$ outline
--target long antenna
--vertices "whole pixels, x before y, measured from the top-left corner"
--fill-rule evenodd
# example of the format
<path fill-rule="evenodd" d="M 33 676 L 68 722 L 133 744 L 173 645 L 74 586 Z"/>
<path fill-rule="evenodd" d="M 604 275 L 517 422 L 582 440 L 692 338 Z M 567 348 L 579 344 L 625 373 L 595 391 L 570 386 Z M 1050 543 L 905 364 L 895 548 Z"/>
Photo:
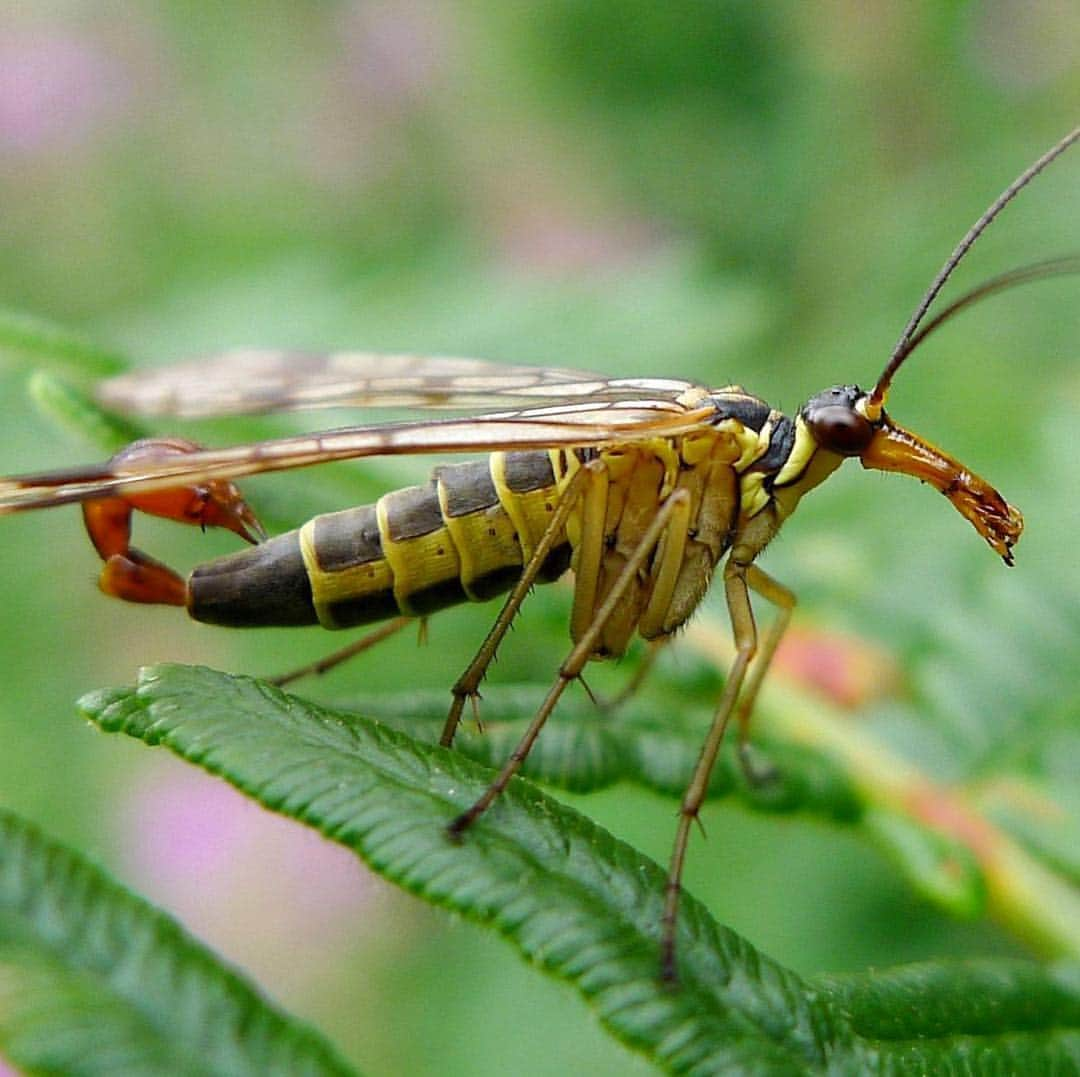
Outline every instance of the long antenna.
<path fill-rule="evenodd" d="M 895 347 L 886 366 L 865 405 L 867 417 L 872 419 L 880 415 L 892 378 L 914 346 L 912 341 L 926 313 L 957 266 L 988 225 L 996 218 L 1008 203 L 1044 169 L 1080 139 L 1079 125 L 1018 176 L 994 201 L 968 231 L 944 264 L 908 322 Z"/>
<path fill-rule="evenodd" d="M 951 302 L 910 337 L 904 354 L 910 354 L 935 330 L 962 310 L 992 295 L 1019 285 L 1056 276 L 1080 274 L 1080 255 L 1067 255 L 1019 267 L 988 279 Z"/>

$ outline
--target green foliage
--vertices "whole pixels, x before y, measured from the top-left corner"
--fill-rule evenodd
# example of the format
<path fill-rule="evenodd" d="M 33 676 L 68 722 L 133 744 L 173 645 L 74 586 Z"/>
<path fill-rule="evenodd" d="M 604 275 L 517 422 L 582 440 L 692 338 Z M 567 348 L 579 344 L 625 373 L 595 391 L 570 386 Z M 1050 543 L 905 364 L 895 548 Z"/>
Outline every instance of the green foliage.
<path fill-rule="evenodd" d="M 70 467 L 110 453 L 137 429 L 85 406 L 87 384 L 131 355 L 140 366 L 242 345 L 406 350 L 743 384 L 788 412 L 823 385 L 872 379 L 940 260 L 1005 181 L 1077 121 L 1076 5 L 924 5 L 837 5 L 565 0 L 534 6 L 475 0 L 463 11 L 432 2 L 196 6 L 161 0 L 134 9 L 74 3 L 26 6 L 1 49 L 14 78 L 0 79 L 0 197 L 5 241 L 0 250 L 0 474 Z M 768 553 L 767 568 L 800 595 L 795 624 L 842 630 L 887 650 L 898 667 L 854 710 L 841 710 L 773 677 L 754 727 L 759 749 L 781 765 L 782 782 L 752 791 L 725 759 L 688 866 L 691 888 L 712 911 L 801 975 L 958 955 L 1080 953 L 1080 828 L 1077 652 L 1080 600 L 1076 280 L 1059 280 L 982 305 L 940 332 L 906 367 L 889 404 L 895 415 L 985 475 L 1023 509 L 1029 524 L 1011 573 L 993 561 L 941 500 L 913 485 L 848 469 L 805 503 Z M 162 887 L 158 873 L 129 861 L 171 790 L 158 758 L 79 730 L 69 704 L 89 687 L 128 679 L 135 666 L 168 659 L 276 674 L 329 648 L 318 632 L 218 633 L 163 611 L 103 602 L 92 585 L 99 566 L 72 509 L 3 519 L 0 529 L 0 616 L 5 690 L 0 701 L 0 797 L 145 887 Z M 402 899 L 343 926 L 337 951 L 291 963 L 319 968 L 315 984 L 261 974 L 373 1072 L 626 1074 L 633 1063 L 560 985 L 528 974 L 508 946 Z M 662 860 L 668 850 L 673 803 L 725 662 L 719 652 L 691 662 L 681 642 L 637 711 L 607 722 L 569 700 L 538 745 L 534 771 L 614 832 Z M 429 652 L 404 636 L 304 692 L 349 700 L 429 740 L 438 715 L 417 687 L 442 695 L 491 622 L 482 607 L 433 618 Z M 462 737 L 462 749 L 492 762 L 566 647 L 566 596 L 539 588 L 484 691 L 490 739 Z M 981 241 L 955 282 L 958 290 L 1002 269 L 1080 247 L 1074 162 L 1044 175 Z M 422 479 L 429 463 L 372 461 L 256 480 L 244 489 L 272 531 Z M 139 518 L 136 544 L 181 569 L 232 547 L 220 536 L 185 533 Z M 356 419 L 336 415 L 144 431 L 224 444 Z M 258 898 L 213 904 L 224 925 L 215 945 L 236 955 L 269 915 Z M 26 401 L 27 369 L 34 399 L 81 440 L 60 435 Z M 588 672 L 601 695 L 617 694 L 622 670 Z M 505 682 L 529 685 L 518 709 L 496 689 Z M 996 1058 L 1006 1067 L 1008 1042 L 977 1043 Z M 909 1070 L 935 1068 L 909 1043 Z"/>
<path fill-rule="evenodd" d="M 315 1033 L 277 1011 L 242 977 L 228 969 L 170 919 L 126 891 L 85 860 L 51 841 L 12 814 L 0 811 L 0 1053 L 28 1073 L 103 1075 L 181 1074 L 188 1075 L 345 1075 L 352 1072 Z"/>
<path fill-rule="evenodd" d="M 905 1072 L 916 1064 L 944 1071 L 965 1064 L 973 1074 L 1080 1062 L 1080 969 L 1073 965 L 1041 967 L 1018 961 L 991 961 L 959 966 L 944 964 L 807 982 L 772 962 L 714 920 L 693 897 L 685 897 L 679 923 L 680 984 L 672 989 L 657 979 L 657 932 L 665 878 L 662 869 L 588 820 L 518 780 L 460 843 L 449 841 L 444 827 L 482 792 L 491 773 L 460 755 L 414 739 L 369 719 L 307 703 L 256 681 L 192 667 L 166 666 L 144 671 L 136 688 L 96 693 L 82 701 L 83 712 L 104 729 L 160 745 L 224 778 L 266 806 L 312 826 L 359 853 L 377 871 L 429 901 L 491 926 L 510 940 L 527 959 L 577 988 L 613 1033 L 673 1073 Z"/>
<path fill-rule="evenodd" d="M 85 379 L 104 377 L 121 372 L 128 362 L 116 353 L 101 347 L 90 339 L 38 318 L 11 310 L 0 310 L 0 353 L 11 359 L 17 359 L 36 370 L 47 368 Z"/>
<path fill-rule="evenodd" d="M 677 995 L 656 985 L 656 933 L 663 874 L 651 861 L 520 782 L 459 849 L 447 845 L 442 826 L 481 791 L 489 775 L 462 756 L 492 767 L 505 758 L 540 696 L 538 683 L 488 693 L 483 736 L 463 729 L 457 754 L 431 748 L 444 714 L 445 691 L 360 694 L 349 703 L 381 724 L 301 702 L 254 682 L 176 667 L 148 677 L 135 692 L 108 693 L 86 701 L 91 718 L 152 742 L 163 740 L 181 755 L 221 774 L 269 807 L 311 824 L 360 853 L 377 870 L 419 895 L 505 933 L 527 958 L 577 987 L 617 1037 L 668 1069 L 802 1071 L 828 1066 L 886 1072 L 970 1063 L 975 1071 L 1057 1064 L 1076 1056 L 1073 967 L 997 962 L 968 966 L 944 963 L 883 974 L 808 980 L 772 962 L 715 923 L 702 905 L 688 899 L 681 926 L 684 980 Z M 957 917 L 994 917 L 1050 955 L 1080 954 L 1073 848 L 1074 813 L 1031 813 L 1013 788 L 1069 808 L 1071 711 L 1052 702 L 1066 697 L 1074 614 L 1063 600 L 1056 619 L 1041 608 L 1016 644 L 1014 629 L 1026 623 L 1023 605 L 1005 596 L 996 637 L 981 625 L 942 620 L 937 630 L 961 644 L 979 635 L 961 673 L 918 665 L 919 710 L 937 707 L 949 752 L 933 754 L 916 736 L 917 708 L 892 706 L 869 731 L 798 691 L 767 685 L 758 710 L 759 749 L 778 769 L 778 781 L 749 785 L 729 755 L 722 756 L 709 791 L 760 811 L 790 813 L 856 827 L 886 850 L 919 893 Z M 564 700 L 527 763 L 526 774 L 579 794 L 631 783 L 673 798 L 680 795 L 697 754 L 724 658 L 712 655 L 693 668 L 683 656 L 676 684 L 662 667 L 657 685 L 612 718 L 579 698 Z M 105 453 L 143 431 L 102 411 L 88 396 L 51 372 L 38 372 L 30 383 L 37 403 Z M 958 807 L 931 788 L 921 816 L 910 809 L 941 767 L 971 785 L 962 809 L 964 826 L 989 827 L 1006 860 L 988 860 L 959 833 L 935 822 L 933 814 Z M 317 469 L 304 479 L 303 494 L 315 508 L 336 498 L 368 499 L 369 479 Z M 94 1010 L 96 995 L 48 980 L 68 1015 Z M 942 1020 L 933 1030 L 907 1021 L 913 984 Z M 119 1005 L 114 1036 L 141 1044 L 143 1018 Z M 221 436 L 232 441 L 273 431 L 274 420 L 258 425 L 222 424 Z M 965 727 L 950 700 L 978 699 L 985 721 Z M 565 628 L 561 609 L 544 628 L 554 651 Z M 1035 991 L 1047 1020 L 1033 1020 L 1020 1001 Z M 297 509 L 286 497 L 270 515 L 283 527 Z M 1014 748 L 1010 714 L 1026 715 L 1025 737 Z M 1057 585 L 1065 597 L 1073 578 L 1058 572 Z M 890 753 L 900 745 L 911 760 Z"/>

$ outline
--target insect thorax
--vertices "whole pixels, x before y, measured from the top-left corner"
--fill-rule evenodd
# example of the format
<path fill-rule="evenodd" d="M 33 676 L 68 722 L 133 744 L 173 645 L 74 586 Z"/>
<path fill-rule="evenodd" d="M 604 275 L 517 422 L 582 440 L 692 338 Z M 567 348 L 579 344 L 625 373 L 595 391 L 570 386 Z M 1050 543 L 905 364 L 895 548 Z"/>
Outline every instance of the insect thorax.
<path fill-rule="evenodd" d="M 676 490 L 685 491 L 689 501 L 688 517 L 680 526 L 672 525 L 607 622 L 594 652 L 599 657 L 622 655 L 635 631 L 650 640 L 671 634 L 691 616 L 709 588 L 716 566 L 732 544 L 745 538 L 741 552 L 752 558 L 776 532 L 799 498 L 816 446 L 804 427 L 734 385 L 708 395 L 716 417 L 691 433 L 671 438 L 653 438 L 592 450 L 554 450 L 549 454 L 560 492 L 589 460 L 600 460 L 604 466 L 585 488 L 566 525 L 576 582 L 571 630 L 574 639 L 582 638 L 662 503 Z"/>

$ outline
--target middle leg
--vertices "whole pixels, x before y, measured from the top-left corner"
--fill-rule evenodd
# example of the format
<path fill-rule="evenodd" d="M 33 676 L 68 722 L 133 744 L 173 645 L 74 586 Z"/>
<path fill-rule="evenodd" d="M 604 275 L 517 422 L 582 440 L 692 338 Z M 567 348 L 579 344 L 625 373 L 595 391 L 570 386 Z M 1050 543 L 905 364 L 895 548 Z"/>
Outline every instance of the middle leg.
<path fill-rule="evenodd" d="M 467 699 L 477 699 L 479 686 L 496 654 L 497 650 L 526 596 L 538 577 L 547 558 L 554 548 L 556 539 L 561 534 L 571 512 L 582 497 L 587 495 L 588 485 L 598 469 L 604 466 L 598 461 L 593 461 L 579 469 L 571 479 L 559 500 L 544 531 L 481 646 L 469 665 L 452 687 L 453 700 L 439 740 L 443 747 L 451 747 Z"/>
<path fill-rule="evenodd" d="M 400 616 L 380 626 L 359 639 L 320 659 L 277 676 L 268 678 L 268 683 L 281 688 L 299 679 L 313 674 L 321 675 L 366 651 L 383 640 L 395 634 L 415 619 L 410 617 Z"/>
<path fill-rule="evenodd" d="M 448 832 L 453 837 L 459 837 L 494 801 L 516 774 L 568 684 L 578 677 L 595 648 L 606 624 L 626 594 L 669 527 L 684 525 L 691 501 L 685 490 L 675 490 L 662 505 L 619 574 L 585 630 L 561 666 L 556 679 L 518 744 L 489 787 L 476 802 L 449 825 Z"/>

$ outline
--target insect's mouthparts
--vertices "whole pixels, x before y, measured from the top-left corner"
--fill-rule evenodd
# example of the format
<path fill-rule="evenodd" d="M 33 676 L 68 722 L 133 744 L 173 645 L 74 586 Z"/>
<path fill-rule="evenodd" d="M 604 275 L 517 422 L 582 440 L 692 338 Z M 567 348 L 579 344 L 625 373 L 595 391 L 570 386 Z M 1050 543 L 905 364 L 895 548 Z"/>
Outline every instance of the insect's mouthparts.
<path fill-rule="evenodd" d="M 1024 522 L 1020 511 L 1008 503 L 991 485 L 944 452 L 884 416 L 870 443 L 860 456 L 863 467 L 908 474 L 932 485 L 942 492 L 1007 564 L 1013 565 L 1012 548 L 1020 539 Z"/>

